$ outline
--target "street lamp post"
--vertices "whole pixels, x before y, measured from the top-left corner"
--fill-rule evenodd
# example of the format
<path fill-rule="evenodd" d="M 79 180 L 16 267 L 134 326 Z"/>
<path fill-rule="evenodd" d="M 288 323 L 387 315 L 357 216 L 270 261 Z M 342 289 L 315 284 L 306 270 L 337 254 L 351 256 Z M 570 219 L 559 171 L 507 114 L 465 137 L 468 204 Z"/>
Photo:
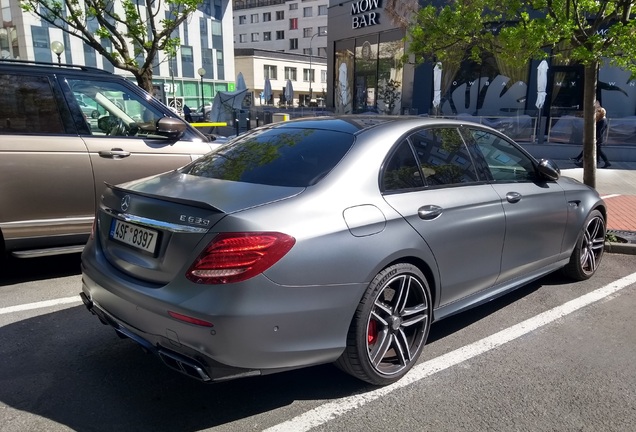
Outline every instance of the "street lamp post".
<path fill-rule="evenodd" d="M 206 73 L 206 70 L 203 68 L 199 68 L 197 71 L 200 77 L 201 81 L 201 100 L 202 112 L 205 119 L 205 107 L 203 89 L 204 89 L 203 84 L 203 77 Z"/>
<path fill-rule="evenodd" d="M 57 55 L 58 63 L 59 64 L 61 64 L 61 55 L 64 51 L 65 48 L 63 43 L 59 41 L 53 41 L 50 46 L 51 51 Z"/>
<path fill-rule="evenodd" d="M 310 56 L 309 61 L 310 59 L 309 66 L 309 102 L 310 104 L 313 97 L 312 84 L 313 79 L 312 66 L 312 61 L 313 53 L 312 44 L 314 37 L 327 34 L 326 30 L 322 32 L 319 31 L 312 36 L 310 40 L 309 54 Z"/>

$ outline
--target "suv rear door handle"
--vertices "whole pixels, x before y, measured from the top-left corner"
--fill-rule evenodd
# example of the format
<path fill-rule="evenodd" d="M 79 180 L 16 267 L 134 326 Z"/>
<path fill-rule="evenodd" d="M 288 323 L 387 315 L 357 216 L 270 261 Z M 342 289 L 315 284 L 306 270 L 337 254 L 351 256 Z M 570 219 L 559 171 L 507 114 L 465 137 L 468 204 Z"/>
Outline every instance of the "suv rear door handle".
<path fill-rule="evenodd" d="M 99 151 L 98 154 L 102 157 L 107 158 L 118 159 L 130 156 L 131 153 L 120 148 L 114 148 L 109 151 Z"/>

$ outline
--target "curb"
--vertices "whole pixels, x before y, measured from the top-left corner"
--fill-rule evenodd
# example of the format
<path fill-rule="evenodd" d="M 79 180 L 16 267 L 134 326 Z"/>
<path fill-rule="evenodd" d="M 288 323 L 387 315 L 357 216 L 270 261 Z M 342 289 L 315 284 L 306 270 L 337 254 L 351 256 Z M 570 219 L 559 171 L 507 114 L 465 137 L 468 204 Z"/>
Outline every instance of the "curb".
<path fill-rule="evenodd" d="M 636 255 L 636 244 L 624 243 L 612 242 L 606 241 L 604 247 L 605 252 L 611 253 L 632 255 Z"/>

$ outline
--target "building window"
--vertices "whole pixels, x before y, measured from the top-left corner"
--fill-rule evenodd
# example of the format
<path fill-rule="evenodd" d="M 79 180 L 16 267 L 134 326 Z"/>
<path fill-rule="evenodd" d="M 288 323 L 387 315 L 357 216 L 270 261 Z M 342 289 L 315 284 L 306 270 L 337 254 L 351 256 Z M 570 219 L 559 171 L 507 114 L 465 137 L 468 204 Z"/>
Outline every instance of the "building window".
<path fill-rule="evenodd" d="M 317 32 L 320 38 L 320 36 L 325 36 L 327 33 L 327 26 L 319 26 Z"/>
<path fill-rule="evenodd" d="M 257 14 L 251 14 L 251 23 L 258 23 L 259 21 L 259 15 Z"/>
<path fill-rule="evenodd" d="M 313 16 L 312 7 L 307 7 L 303 8 L 303 17 L 311 17 Z"/>
<path fill-rule="evenodd" d="M 277 66 L 273 65 L 264 65 L 264 74 L 265 78 L 273 79 L 277 79 Z"/>
<path fill-rule="evenodd" d="M 277 40 L 281 40 L 285 39 L 284 31 L 276 31 L 276 38 Z"/>
<path fill-rule="evenodd" d="M 296 81 L 297 79 L 297 68 L 289 67 L 285 67 L 285 77 L 286 81 L 288 79 L 292 81 Z"/>
<path fill-rule="evenodd" d="M 322 57 L 326 57 L 327 55 L 327 51 L 326 47 L 318 47 L 317 52 L 317 56 Z"/>
<path fill-rule="evenodd" d="M 270 12 L 266 12 L 264 13 L 263 14 L 263 22 L 267 22 L 271 21 L 271 14 Z"/>
<path fill-rule="evenodd" d="M 313 28 L 304 28 L 303 31 L 303 37 L 306 38 L 310 38 L 312 36 Z"/>
<path fill-rule="evenodd" d="M 321 81 L 322 83 L 326 83 L 327 81 L 327 71 L 325 70 L 321 70 Z"/>
<path fill-rule="evenodd" d="M 225 80 L 225 76 L 224 61 L 223 51 L 220 50 L 216 50 L 217 66 L 217 79 L 221 80 Z"/>
<path fill-rule="evenodd" d="M 297 10 L 298 8 L 298 4 L 296 3 L 290 3 L 289 8 L 289 10 Z"/>
<path fill-rule="evenodd" d="M 318 8 L 318 14 L 319 16 L 323 15 L 327 15 L 328 13 L 328 6 L 326 5 L 319 5 Z"/>
<path fill-rule="evenodd" d="M 289 21 L 289 29 L 292 30 L 297 30 L 298 28 L 298 18 L 291 18 Z"/>
<path fill-rule="evenodd" d="M 251 36 L 251 41 L 254 42 L 259 42 L 259 33 L 252 33 Z"/>
<path fill-rule="evenodd" d="M 276 20 L 284 20 L 284 11 L 276 11 Z"/>
<path fill-rule="evenodd" d="M 242 43 L 246 43 L 247 41 L 247 34 L 240 34 L 239 37 L 239 42 Z"/>
<path fill-rule="evenodd" d="M 311 81 L 314 82 L 314 71 L 315 70 L 311 69 L 311 74 L 310 73 L 310 69 L 303 69 L 303 81 L 308 82 L 309 82 L 310 76 L 311 75 Z"/>
<path fill-rule="evenodd" d="M 311 49 L 309 48 L 304 48 L 303 50 L 303 54 L 307 55 L 311 55 Z"/>
<path fill-rule="evenodd" d="M 290 50 L 297 50 L 298 48 L 298 40 L 297 38 L 293 38 L 291 39 L 290 40 Z"/>
<path fill-rule="evenodd" d="M 271 32 L 264 32 L 263 35 L 263 40 L 266 41 L 270 41 L 271 39 Z"/>
<path fill-rule="evenodd" d="M 247 16 L 245 15 L 240 15 L 239 18 L 239 25 L 242 25 L 247 23 Z"/>

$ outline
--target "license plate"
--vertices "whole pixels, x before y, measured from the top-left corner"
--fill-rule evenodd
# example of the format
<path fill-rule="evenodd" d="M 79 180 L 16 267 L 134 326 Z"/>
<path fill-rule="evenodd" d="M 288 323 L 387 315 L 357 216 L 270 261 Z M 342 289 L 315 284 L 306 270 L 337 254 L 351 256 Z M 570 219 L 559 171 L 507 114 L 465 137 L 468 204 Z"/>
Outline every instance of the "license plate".
<path fill-rule="evenodd" d="M 114 220 L 111 226 L 110 234 L 110 238 L 126 244 L 138 249 L 154 254 L 156 247 L 158 235 L 157 231 L 140 227 L 129 223 L 118 220 Z"/>

